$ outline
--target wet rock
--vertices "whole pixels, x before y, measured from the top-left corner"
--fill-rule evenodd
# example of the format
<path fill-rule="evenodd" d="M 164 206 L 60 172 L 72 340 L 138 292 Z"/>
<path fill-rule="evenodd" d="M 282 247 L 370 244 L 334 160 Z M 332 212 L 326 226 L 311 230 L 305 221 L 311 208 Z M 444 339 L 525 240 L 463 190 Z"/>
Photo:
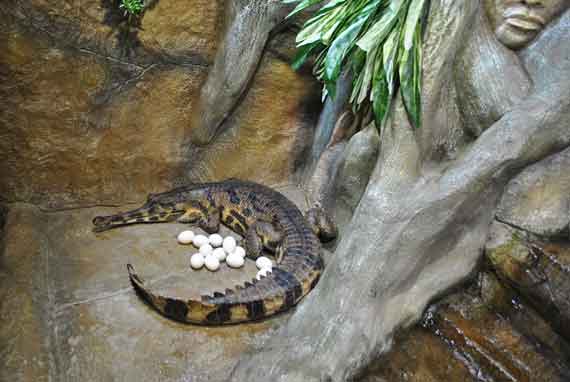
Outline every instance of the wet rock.
<path fill-rule="evenodd" d="M 369 370 L 368 369 L 360 382 L 395 382 L 406 381 L 429 382 L 452 381 L 474 381 L 467 367 L 458 359 L 454 357 L 447 344 L 423 328 L 416 327 L 400 335 L 395 339 L 393 350 L 379 360 L 373 362 Z"/>
<path fill-rule="evenodd" d="M 533 233 L 545 236 L 559 236 L 568 237 L 569 231 L 568 227 L 570 222 L 570 170 L 570 149 L 567 149 L 527 168 L 519 175 L 510 182 L 503 196 L 497 212 L 497 218 L 502 221 Z"/>
<path fill-rule="evenodd" d="M 531 341 L 536 352 L 546 358 L 562 372 L 567 375 L 570 365 L 570 343 L 553 329 L 549 322 L 547 317 L 544 317 L 519 295 L 517 291 L 502 282 L 494 272 L 487 269 L 478 275 L 477 285 L 475 289 L 481 305 L 490 311 L 508 319 L 516 331 Z"/>
<path fill-rule="evenodd" d="M 374 362 L 363 381 L 370 382 L 379 380 L 392 382 L 405 381 L 547 381 L 566 381 L 570 376 L 569 344 L 556 333 L 542 317 L 530 307 L 524 304 L 511 289 L 502 285 L 492 273 L 484 272 L 478 276 L 478 282 L 432 306 L 424 316 L 422 324 L 396 338 L 393 348 L 387 355 Z"/>
<path fill-rule="evenodd" d="M 501 278 L 511 285 L 524 296 L 524 298 L 552 324 L 554 328 L 567 338 L 570 338 L 570 245 L 566 243 L 557 244 L 549 243 L 543 243 L 529 236 L 524 232 L 495 221 L 491 230 L 491 237 L 486 247 L 486 257 Z"/>

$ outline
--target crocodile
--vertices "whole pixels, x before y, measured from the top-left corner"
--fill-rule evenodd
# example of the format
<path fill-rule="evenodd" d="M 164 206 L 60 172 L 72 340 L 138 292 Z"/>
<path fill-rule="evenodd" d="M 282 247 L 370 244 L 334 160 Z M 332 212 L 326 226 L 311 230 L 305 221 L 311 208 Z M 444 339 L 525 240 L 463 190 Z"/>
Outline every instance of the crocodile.
<path fill-rule="evenodd" d="M 192 184 L 159 194 L 150 194 L 145 204 L 138 209 L 109 216 L 98 216 L 93 219 L 95 233 L 121 226 L 139 223 L 154 223 L 176 221 L 181 223 L 196 224 L 208 233 L 217 232 L 221 223 L 243 237 L 248 258 L 255 259 L 265 250 L 273 252 L 277 264 L 267 276 L 224 291 L 202 296 L 198 299 L 183 300 L 159 295 L 150 291 L 131 265 L 127 265 L 131 283 L 138 294 L 161 314 L 171 319 L 185 323 L 205 325 L 226 325 L 262 320 L 289 309 L 297 304 L 316 284 L 324 268 L 320 243 L 336 239 L 337 229 L 328 215 L 321 208 L 311 208 L 304 217 L 298 208 L 282 194 L 261 184 L 233 179 L 219 182 Z"/>

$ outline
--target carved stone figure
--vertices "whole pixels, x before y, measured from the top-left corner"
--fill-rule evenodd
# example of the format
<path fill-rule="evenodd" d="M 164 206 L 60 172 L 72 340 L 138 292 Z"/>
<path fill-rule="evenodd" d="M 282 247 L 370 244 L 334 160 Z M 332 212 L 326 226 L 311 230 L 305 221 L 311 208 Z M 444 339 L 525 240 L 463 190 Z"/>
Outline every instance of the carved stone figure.
<path fill-rule="evenodd" d="M 494 32 L 498 40 L 509 49 L 517 50 L 526 47 L 551 21 L 562 13 L 569 5 L 568 0 L 484 0 L 484 6 L 486 15 L 491 28 Z"/>

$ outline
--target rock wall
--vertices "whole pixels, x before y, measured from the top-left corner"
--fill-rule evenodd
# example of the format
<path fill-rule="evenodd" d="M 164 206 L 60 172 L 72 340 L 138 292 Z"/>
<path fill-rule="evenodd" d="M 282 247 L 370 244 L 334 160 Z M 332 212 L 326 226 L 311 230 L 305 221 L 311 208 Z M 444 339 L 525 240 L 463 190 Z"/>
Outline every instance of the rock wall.
<path fill-rule="evenodd" d="M 510 182 L 499 206 L 497 213 L 497 219 L 510 225 L 544 237 L 569 238 L 570 208 L 570 173 L 568 169 L 570 165 L 570 149 L 557 153 L 526 169 Z"/>
<path fill-rule="evenodd" d="M 288 65 L 294 33 L 286 29 L 277 34 L 265 53 L 251 88 L 231 118 L 232 129 L 206 149 L 191 148 L 183 139 L 192 128 L 192 115 L 196 110 L 200 90 L 213 60 L 223 25 L 223 1 L 194 0 L 186 2 L 166 0 L 155 1 L 137 26 L 129 23 L 112 0 L 95 2 L 32 0 L 18 2 L 9 0 L 0 4 L 0 105 L 0 200 L 30 202 L 52 209 L 101 204 L 120 204 L 139 201 L 150 192 L 162 191 L 188 181 L 221 179 L 234 176 L 272 184 L 288 182 L 312 137 L 312 128 L 319 113 L 319 87 L 308 73 L 295 73 Z"/>

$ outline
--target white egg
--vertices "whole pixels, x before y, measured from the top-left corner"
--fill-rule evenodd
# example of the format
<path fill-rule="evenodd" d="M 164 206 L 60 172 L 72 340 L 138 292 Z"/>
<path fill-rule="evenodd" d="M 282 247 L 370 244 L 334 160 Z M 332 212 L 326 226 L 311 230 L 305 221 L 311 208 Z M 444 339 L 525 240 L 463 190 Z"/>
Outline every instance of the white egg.
<path fill-rule="evenodd" d="M 240 255 L 238 256 L 244 257 L 246 256 L 246 252 L 244 248 L 240 246 L 237 246 L 233 252 L 235 254 Z"/>
<path fill-rule="evenodd" d="M 203 254 L 205 256 L 212 254 L 213 250 L 213 247 L 209 244 L 204 244 L 199 248 L 199 252 Z"/>
<path fill-rule="evenodd" d="M 208 255 L 205 259 L 205 265 L 208 270 L 212 271 L 216 271 L 218 270 L 220 266 L 220 262 L 217 257 L 216 257 L 212 255 Z"/>
<path fill-rule="evenodd" d="M 229 236 L 225 238 L 224 238 L 222 246 L 226 253 L 231 254 L 235 249 L 237 244 L 235 239 L 233 237 Z"/>
<path fill-rule="evenodd" d="M 214 247 L 219 247 L 221 246 L 223 242 L 223 238 L 221 235 L 217 234 L 211 234 L 209 237 L 209 243 Z"/>
<path fill-rule="evenodd" d="M 262 277 L 267 277 L 269 273 L 273 272 L 270 270 L 272 269 L 265 268 L 261 268 L 257 273 L 256 277 L 259 281 Z"/>
<path fill-rule="evenodd" d="M 246 260 L 242 257 L 233 253 L 232 253 L 227 256 L 226 261 L 226 262 L 230 267 L 235 268 L 239 268 L 243 266 Z"/>
<path fill-rule="evenodd" d="M 190 244 L 193 240 L 194 236 L 194 232 L 189 230 L 181 232 L 178 236 L 177 239 L 180 244 Z"/>
<path fill-rule="evenodd" d="M 212 253 L 213 255 L 217 257 L 219 261 L 223 261 L 226 260 L 227 255 L 224 249 L 222 248 L 215 248 Z"/>
<path fill-rule="evenodd" d="M 205 244 L 208 244 L 209 241 L 207 236 L 202 235 L 195 235 L 192 240 L 192 241 L 194 245 L 195 246 L 199 248 Z"/>
<path fill-rule="evenodd" d="M 270 270 L 272 269 L 273 265 L 272 261 L 268 258 L 263 256 L 256 258 L 256 267 L 257 265 L 258 269 L 262 269 L 266 268 Z"/>
<path fill-rule="evenodd" d="M 204 256 L 200 253 L 196 253 L 192 255 L 190 261 L 191 267 L 194 269 L 199 269 L 203 267 L 205 262 L 205 260 Z"/>

